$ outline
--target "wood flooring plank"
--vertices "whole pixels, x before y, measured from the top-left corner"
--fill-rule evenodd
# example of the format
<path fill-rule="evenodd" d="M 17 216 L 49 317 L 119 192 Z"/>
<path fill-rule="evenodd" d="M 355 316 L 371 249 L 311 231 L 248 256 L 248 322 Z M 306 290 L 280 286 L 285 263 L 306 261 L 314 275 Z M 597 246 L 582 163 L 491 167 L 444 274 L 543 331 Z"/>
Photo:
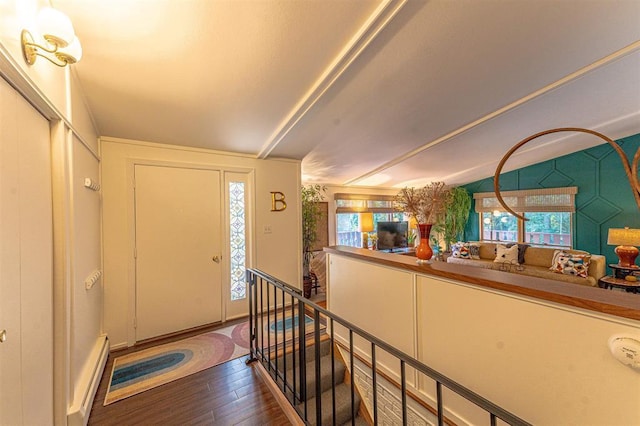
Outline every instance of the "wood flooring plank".
<path fill-rule="evenodd" d="M 179 340 L 181 336 L 172 336 L 168 339 L 145 343 L 137 347 L 115 352 L 110 355 L 93 404 L 88 425 L 106 426 L 151 425 L 170 425 L 286 425 L 290 423 L 262 378 L 251 365 L 246 365 L 247 355 L 116 402 L 106 406 L 102 405 L 105 397 L 115 357 L 172 341 Z M 186 337 L 196 335 L 191 331 Z"/>

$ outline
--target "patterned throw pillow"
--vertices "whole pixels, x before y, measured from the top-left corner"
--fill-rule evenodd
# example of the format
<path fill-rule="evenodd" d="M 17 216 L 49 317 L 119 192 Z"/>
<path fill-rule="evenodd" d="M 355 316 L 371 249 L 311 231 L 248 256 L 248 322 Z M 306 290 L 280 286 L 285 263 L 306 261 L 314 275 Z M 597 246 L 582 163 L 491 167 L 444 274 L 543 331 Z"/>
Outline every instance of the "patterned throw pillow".
<path fill-rule="evenodd" d="M 459 258 L 460 254 L 460 243 L 455 243 L 451 245 L 451 257 L 458 258 Z"/>
<path fill-rule="evenodd" d="M 470 259 L 470 252 L 468 243 L 461 242 L 457 242 L 451 246 L 452 256 L 453 257 L 455 258 Z"/>
<path fill-rule="evenodd" d="M 476 260 L 480 260 L 480 244 L 478 243 L 469 243 L 469 250 L 470 258 Z"/>
<path fill-rule="evenodd" d="M 496 244 L 496 257 L 493 262 L 500 263 L 504 263 L 519 264 L 518 259 L 518 245 L 512 245 L 511 247 L 507 247 L 501 244 Z"/>
<path fill-rule="evenodd" d="M 557 251 L 557 256 L 554 252 L 554 263 L 550 269 L 553 272 L 568 275 L 572 275 L 584 278 L 588 278 L 588 269 L 591 257 L 589 254 L 573 254 Z"/>
<path fill-rule="evenodd" d="M 555 250 L 553 254 L 552 259 L 551 265 L 549 269 L 550 271 L 554 271 L 559 256 L 563 255 L 564 256 L 568 255 L 569 254 L 565 252 L 562 250 Z"/>

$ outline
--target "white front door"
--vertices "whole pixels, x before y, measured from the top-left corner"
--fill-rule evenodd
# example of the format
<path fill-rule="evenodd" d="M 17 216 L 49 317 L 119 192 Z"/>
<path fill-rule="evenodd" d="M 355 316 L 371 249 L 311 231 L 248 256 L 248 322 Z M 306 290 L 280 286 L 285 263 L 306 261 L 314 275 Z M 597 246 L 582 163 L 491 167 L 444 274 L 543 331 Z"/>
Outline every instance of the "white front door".
<path fill-rule="evenodd" d="M 215 170 L 147 165 L 135 165 L 136 306 L 136 341 L 221 321 L 222 316 L 221 265 L 221 221 L 220 172 Z"/>

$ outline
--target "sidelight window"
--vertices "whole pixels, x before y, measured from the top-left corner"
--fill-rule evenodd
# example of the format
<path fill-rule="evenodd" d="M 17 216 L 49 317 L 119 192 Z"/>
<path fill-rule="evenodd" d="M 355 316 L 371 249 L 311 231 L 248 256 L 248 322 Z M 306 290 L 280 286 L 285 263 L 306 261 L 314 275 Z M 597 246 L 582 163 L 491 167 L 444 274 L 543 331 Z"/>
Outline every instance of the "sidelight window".
<path fill-rule="evenodd" d="M 240 300 L 246 298 L 246 285 L 245 281 L 246 261 L 246 223 L 245 218 L 246 214 L 245 197 L 245 182 L 229 182 L 229 223 L 230 227 L 229 232 L 230 242 L 230 278 L 231 300 Z"/>

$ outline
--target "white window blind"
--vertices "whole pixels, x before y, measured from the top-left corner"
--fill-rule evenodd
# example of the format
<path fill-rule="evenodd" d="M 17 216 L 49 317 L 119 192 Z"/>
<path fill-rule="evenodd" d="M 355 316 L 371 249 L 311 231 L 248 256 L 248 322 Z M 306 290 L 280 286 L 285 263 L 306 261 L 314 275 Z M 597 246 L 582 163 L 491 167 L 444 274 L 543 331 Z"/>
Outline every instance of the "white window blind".
<path fill-rule="evenodd" d="M 575 212 L 575 194 L 577 194 L 577 187 L 564 187 L 562 188 L 551 188 L 527 190 L 509 191 L 502 191 L 501 195 L 506 204 L 512 209 L 517 212 Z M 474 196 L 476 212 L 506 211 L 499 202 L 494 192 L 486 192 L 484 193 L 475 193 Z"/>
<path fill-rule="evenodd" d="M 341 193 L 337 193 L 333 196 L 336 203 L 336 213 L 361 213 L 365 212 L 376 213 L 394 213 L 393 202 L 395 196 L 391 195 L 359 194 Z"/>

